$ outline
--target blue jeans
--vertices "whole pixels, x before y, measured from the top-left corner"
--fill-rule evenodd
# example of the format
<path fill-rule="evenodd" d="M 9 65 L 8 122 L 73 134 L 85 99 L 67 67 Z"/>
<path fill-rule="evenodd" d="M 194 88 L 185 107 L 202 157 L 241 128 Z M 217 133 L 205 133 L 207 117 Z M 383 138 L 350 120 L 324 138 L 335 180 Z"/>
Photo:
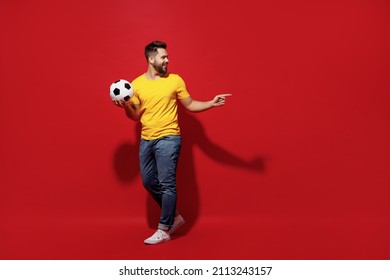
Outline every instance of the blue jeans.
<path fill-rule="evenodd" d="M 177 165 L 181 147 L 181 136 L 166 136 L 155 140 L 147 140 L 141 139 L 139 156 L 140 160 L 140 170 L 143 184 L 147 191 L 152 195 L 153 199 L 157 202 L 161 209 L 161 214 L 158 229 L 168 230 L 173 225 L 176 209 L 176 175 Z"/>

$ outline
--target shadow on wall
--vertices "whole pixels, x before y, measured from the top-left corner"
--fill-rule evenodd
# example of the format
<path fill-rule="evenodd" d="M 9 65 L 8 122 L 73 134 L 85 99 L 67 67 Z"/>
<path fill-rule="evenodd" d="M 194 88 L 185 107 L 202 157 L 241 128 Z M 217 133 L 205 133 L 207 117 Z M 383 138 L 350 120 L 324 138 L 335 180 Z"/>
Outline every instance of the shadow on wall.
<path fill-rule="evenodd" d="M 203 126 L 196 118 L 194 114 L 188 112 L 179 105 L 179 115 L 181 131 L 183 139 L 182 147 L 178 165 L 177 178 L 177 193 L 178 197 L 177 204 L 177 208 L 186 220 L 186 224 L 179 230 L 183 233 L 188 232 L 196 222 L 198 218 L 201 206 L 194 159 L 194 147 L 197 146 L 206 154 L 214 160 L 220 163 L 250 170 L 261 173 L 265 171 L 265 158 L 260 156 L 256 156 L 250 161 L 246 161 L 226 150 L 210 140 L 205 133 Z M 123 182 L 131 182 L 135 177 L 139 175 L 139 161 L 138 156 L 139 146 L 139 142 L 135 143 L 125 143 L 119 146 L 115 153 L 113 161 L 114 167 L 119 180 Z M 147 220 L 149 227 L 156 228 L 159 220 L 160 212 L 159 208 L 149 194 L 146 202 L 147 216 Z M 137 140 L 140 133 L 140 126 L 138 122 L 136 129 Z"/>

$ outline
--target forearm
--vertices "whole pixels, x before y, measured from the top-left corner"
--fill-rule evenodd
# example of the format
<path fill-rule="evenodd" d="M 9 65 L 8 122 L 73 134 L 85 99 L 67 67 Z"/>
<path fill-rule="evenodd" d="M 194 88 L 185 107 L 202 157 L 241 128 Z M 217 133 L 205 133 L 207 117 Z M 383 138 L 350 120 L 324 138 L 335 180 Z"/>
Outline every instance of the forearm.
<path fill-rule="evenodd" d="M 141 116 L 140 110 L 133 105 L 133 104 L 129 102 L 130 103 L 125 103 L 124 106 L 123 105 L 127 117 L 135 121 L 138 121 L 140 118 L 140 114 Z"/>
<path fill-rule="evenodd" d="M 188 110 L 192 112 L 200 112 L 205 111 L 213 107 L 214 107 L 212 99 L 211 101 L 202 101 L 192 100 L 192 102 L 186 107 L 187 109 Z"/>
<path fill-rule="evenodd" d="M 227 96 L 231 96 L 231 94 L 219 94 L 221 95 L 216 95 L 213 100 L 207 101 L 203 101 L 193 100 L 190 96 L 186 98 L 180 100 L 183 106 L 188 110 L 192 112 L 200 112 L 205 111 L 211 108 L 224 105 L 225 103 L 225 99 Z"/>

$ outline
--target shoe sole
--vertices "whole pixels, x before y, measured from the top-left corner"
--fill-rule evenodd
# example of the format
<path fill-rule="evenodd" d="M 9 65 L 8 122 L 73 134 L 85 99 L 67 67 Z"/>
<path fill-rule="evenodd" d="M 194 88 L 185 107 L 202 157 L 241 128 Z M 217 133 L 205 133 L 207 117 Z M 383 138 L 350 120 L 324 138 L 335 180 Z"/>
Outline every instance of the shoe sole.
<path fill-rule="evenodd" d="M 165 242 L 171 240 L 171 238 L 166 238 L 166 239 L 155 241 L 144 241 L 144 244 L 151 245 L 153 245 Z"/>

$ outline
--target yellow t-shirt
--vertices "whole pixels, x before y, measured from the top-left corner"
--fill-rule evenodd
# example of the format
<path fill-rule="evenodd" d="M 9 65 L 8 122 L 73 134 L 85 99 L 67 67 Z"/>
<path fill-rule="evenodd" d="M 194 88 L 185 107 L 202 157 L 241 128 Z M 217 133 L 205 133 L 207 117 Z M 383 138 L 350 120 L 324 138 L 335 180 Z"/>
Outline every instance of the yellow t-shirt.
<path fill-rule="evenodd" d="M 134 90 L 134 94 L 131 100 L 135 104 L 140 104 L 141 111 L 144 110 L 141 120 L 142 126 L 141 137 L 146 140 L 152 140 L 169 135 L 180 135 L 180 129 L 178 124 L 177 105 L 177 99 L 184 99 L 190 96 L 186 88 L 185 82 L 183 80 L 179 75 L 170 73 L 166 76 L 156 80 L 148 80 L 144 74 L 138 77 L 131 82 Z"/>

